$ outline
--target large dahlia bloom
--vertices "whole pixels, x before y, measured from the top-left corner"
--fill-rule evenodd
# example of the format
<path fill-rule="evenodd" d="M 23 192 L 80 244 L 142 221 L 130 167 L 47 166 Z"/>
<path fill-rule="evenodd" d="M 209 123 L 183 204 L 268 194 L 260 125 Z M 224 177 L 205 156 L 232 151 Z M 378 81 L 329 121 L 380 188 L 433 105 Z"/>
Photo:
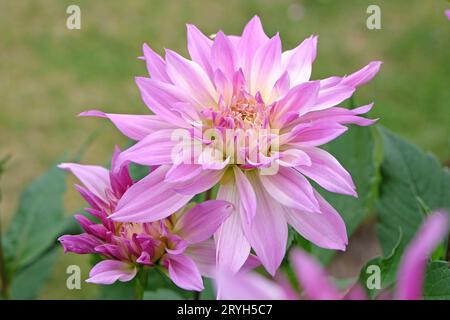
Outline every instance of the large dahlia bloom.
<path fill-rule="evenodd" d="M 136 182 L 131 179 L 127 166 L 117 167 L 117 160 L 118 151 L 116 151 L 110 171 L 102 167 L 68 163 L 60 164 L 61 168 L 69 170 L 81 181 L 84 187 L 76 185 L 77 189 L 91 207 L 85 209 L 93 218 L 92 220 L 82 214 L 74 216 L 85 232 L 78 235 L 65 235 L 58 238 L 66 252 L 81 254 L 98 254 L 104 259 L 94 266 L 90 272 L 90 277 L 87 282 L 103 284 L 110 284 L 116 281 L 129 281 L 135 277 L 138 271 L 144 267 L 158 267 L 168 274 L 174 283 L 183 289 L 200 291 L 204 289 L 201 275 L 211 276 L 215 267 L 215 245 L 211 237 L 218 227 L 231 213 L 232 205 L 226 201 L 212 200 L 189 207 L 185 207 L 169 217 L 149 223 L 127 223 L 115 222 L 109 218 L 129 197 L 133 197 L 143 189 L 169 194 L 174 191 L 164 190 L 163 185 L 154 185 L 155 177 L 166 173 L 163 167 L 156 169 L 153 174 Z"/>
<path fill-rule="evenodd" d="M 109 118 L 120 131 L 137 143 L 120 155 L 118 161 L 122 163 L 133 162 L 143 165 L 169 167 L 164 181 L 180 194 L 192 196 L 220 184 L 217 198 L 234 203 L 234 213 L 224 222 L 215 235 L 217 247 L 217 261 L 221 267 L 235 272 L 240 269 L 253 249 L 268 272 L 275 273 L 285 254 L 289 224 L 303 236 L 320 247 L 344 250 L 347 244 L 346 228 L 341 217 L 313 188 L 307 178 L 312 179 L 328 191 L 356 196 L 355 186 L 350 175 L 333 156 L 319 147 L 345 133 L 348 124 L 369 125 L 375 121 L 359 117 L 371 109 L 371 104 L 351 110 L 336 106 L 352 95 L 357 87 L 372 79 L 379 69 L 381 62 L 373 62 L 349 76 L 310 80 L 312 64 L 316 56 L 317 37 L 312 36 L 293 49 L 282 52 L 279 34 L 270 38 L 265 34 L 258 16 L 254 17 L 246 26 L 241 36 L 230 36 L 218 31 L 213 40 L 205 36 L 194 25 L 187 25 L 189 60 L 170 50 L 166 50 L 165 60 L 144 44 L 144 57 L 151 78 L 136 77 L 143 101 L 155 115 L 129 115 L 109 114 L 98 111 L 87 111 L 81 115 Z M 120 208 L 111 217 L 118 221 L 154 221 L 172 213 L 175 205 L 159 210 L 161 201 L 169 202 L 170 196 L 148 192 L 144 199 Z"/>
<path fill-rule="evenodd" d="M 254 272 L 241 272 L 231 277 L 227 274 L 221 274 L 216 277 L 220 285 L 221 299 L 231 299 L 250 300 L 255 299 L 266 300 L 271 299 L 278 300 L 291 299 L 295 300 L 300 298 L 316 300 L 364 300 L 368 298 L 363 288 L 358 283 L 343 291 L 338 289 L 331 280 L 329 275 L 315 259 L 299 249 L 294 249 L 291 255 L 291 260 L 293 267 L 303 291 L 301 296 L 281 277 L 276 283 Z M 376 299 L 419 300 L 423 298 L 423 287 L 427 262 L 436 247 L 444 238 L 450 226 L 450 220 L 447 212 L 438 211 L 427 218 L 407 249 L 401 261 L 397 275 L 397 283 L 394 294 L 388 291 L 382 292 Z"/>

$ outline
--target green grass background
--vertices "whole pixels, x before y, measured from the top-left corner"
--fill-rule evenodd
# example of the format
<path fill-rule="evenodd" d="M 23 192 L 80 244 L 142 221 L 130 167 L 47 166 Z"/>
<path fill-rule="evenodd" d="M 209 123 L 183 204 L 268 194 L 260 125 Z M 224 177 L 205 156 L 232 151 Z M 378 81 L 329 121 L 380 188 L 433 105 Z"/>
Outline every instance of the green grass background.
<path fill-rule="evenodd" d="M 385 63 L 375 81 L 358 91 L 356 101 L 360 104 L 376 101 L 371 116 L 380 118 L 380 123 L 434 153 L 443 161 L 448 161 L 450 154 L 450 23 L 444 15 L 444 9 L 450 8 L 450 2 L 443 0 L 399 0 L 395 1 L 359 0 L 340 1 L 332 0 L 280 0 L 238 0 L 216 1 L 210 0 L 172 1 L 52 0 L 20 1 L 2 0 L 0 6 L 0 154 L 12 154 L 9 169 L 3 177 L 1 187 L 5 198 L 1 206 L 2 218 L 7 224 L 15 208 L 19 193 L 30 180 L 47 169 L 63 154 L 78 148 L 99 127 L 103 128 L 86 152 L 82 162 L 103 164 L 107 161 L 115 143 L 123 144 L 125 140 L 109 123 L 98 119 L 76 119 L 75 115 L 84 110 L 94 108 L 120 113 L 144 113 L 148 111 L 142 102 L 134 82 L 134 75 L 145 75 L 145 65 L 135 57 L 141 54 L 142 43 L 148 42 L 158 53 L 169 47 L 186 54 L 185 23 L 194 23 L 208 35 L 221 29 L 227 33 L 238 34 L 249 19 L 256 13 L 260 16 L 269 36 L 279 31 L 285 48 L 291 48 L 310 34 L 319 34 L 319 50 L 312 77 L 318 78 L 349 73 L 363 66 L 371 60 L 381 60 Z M 70 264 L 82 264 L 84 276 L 88 275 L 88 259 L 61 253 L 51 281 L 42 294 L 42 298 L 87 298 L 95 296 L 96 288 L 83 283 L 83 290 L 68 291 L 65 287 L 65 268 Z M 75 3 L 81 7 L 82 30 L 67 30 L 66 25 L 66 7 Z M 382 30 L 368 30 L 366 26 L 366 9 L 371 3 L 381 6 Z M 67 194 L 67 213 L 73 212 L 83 204 L 80 198 L 71 189 Z"/>

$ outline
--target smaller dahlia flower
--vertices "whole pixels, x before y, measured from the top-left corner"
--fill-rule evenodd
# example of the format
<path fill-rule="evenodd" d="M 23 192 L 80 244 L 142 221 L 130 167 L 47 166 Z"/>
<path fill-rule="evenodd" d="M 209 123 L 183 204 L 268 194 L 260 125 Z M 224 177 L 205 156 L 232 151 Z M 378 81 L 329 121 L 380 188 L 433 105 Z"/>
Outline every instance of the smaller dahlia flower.
<path fill-rule="evenodd" d="M 201 275 L 210 276 L 215 265 L 215 245 L 211 237 L 220 225 L 231 213 L 232 205 L 225 201 L 213 200 L 182 209 L 169 217 L 149 223 L 126 223 L 112 221 L 109 217 L 128 197 L 132 197 L 144 190 L 155 188 L 154 192 L 169 192 L 162 187 L 153 185 L 155 175 L 160 171 L 164 175 L 164 168 L 158 168 L 152 174 L 136 182 L 131 179 L 128 166 L 117 168 L 115 160 L 119 152 L 118 148 L 113 158 L 111 172 L 103 167 L 64 163 L 58 167 L 71 171 L 85 186 L 75 186 L 91 207 L 85 209 L 97 222 L 81 214 L 74 216 L 85 232 L 78 235 L 63 235 L 59 239 L 65 251 L 80 254 L 98 254 L 104 259 L 92 268 L 88 282 L 102 284 L 111 284 L 118 280 L 124 282 L 132 280 L 142 267 L 159 267 L 169 276 L 176 285 L 183 289 L 199 291 L 203 290 L 203 283 Z M 146 201 L 142 196 L 140 201 Z"/>
<path fill-rule="evenodd" d="M 445 14 L 448 20 L 450 20 L 450 8 L 449 10 L 445 10 Z"/>
<path fill-rule="evenodd" d="M 291 254 L 291 261 L 300 284 L 304 291 L 304 295 L 299 296 L 284 278 L 279 277 L 277 282 L 271 281 L 258 274 L 249 272 L 241 272 L 230 278 L 227 274 L 220 274 L 217 278 L 220 289 L 220 298 L 229 299 L 250 300 L 254 299 L 263 300 L 282 300 L 286 299 L 295 300 L 302 298 L 317 300 L 364 300 L 368 298 L 363 288 L 357 283 L 347 290 L 341 291 L 330 281 L 330 277 L 322 267 L 315 259 L 299 249 L 295 249 Z M 428 217 L 404 254 L 398 272 L 396 289 L 394 296 L 389 292 L 382 292 L 376 299 L 418 300 L 423 298 L 422 292 L 427 261 L 433 251 L 446 235 L 450 226 L 449 214 L 442 212 L 437 212 Z"/>

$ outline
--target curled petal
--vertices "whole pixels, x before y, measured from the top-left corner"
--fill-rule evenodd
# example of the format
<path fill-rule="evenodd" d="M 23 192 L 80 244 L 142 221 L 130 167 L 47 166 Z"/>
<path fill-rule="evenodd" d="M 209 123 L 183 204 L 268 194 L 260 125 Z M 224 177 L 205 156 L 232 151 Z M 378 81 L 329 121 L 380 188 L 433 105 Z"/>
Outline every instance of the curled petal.
<path fill-rule="evenodd" d="M 94 266 L 91 270 L 89 275 L 89 279 L 86 280 L 86 282 L 100 284 L 111 284 L 117 281 L 126 282 L 131 280 L 136 276 L 137 270 L 132 264 L 125 262 L 113 260 L 103 260 Z"/>
<path fill-rule="evenodd" d="M 204 289 L 203 283 L 200 272 L 192 259 L 187 256 L 183 255 L 179 255 L 167 254 L 164 263 L 169 272 L 169 276 L 175 284 L 181 288 L 186 290 L 201 291 Z"/>

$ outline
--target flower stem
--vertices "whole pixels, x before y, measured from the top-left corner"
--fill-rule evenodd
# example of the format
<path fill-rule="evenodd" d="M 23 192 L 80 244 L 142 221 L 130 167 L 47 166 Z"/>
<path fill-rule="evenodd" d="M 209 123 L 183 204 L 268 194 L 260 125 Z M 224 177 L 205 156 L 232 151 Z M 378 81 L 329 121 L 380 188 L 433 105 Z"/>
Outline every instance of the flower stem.
<path fill-rule="evenodd" d="M 144 296 L 144 293 L 146 289 L 148 280 L 148 269 L 144 267 L 138 272 L 138 275 L 136 279 L 135 294 L 135 299 L 138 300 L 143 300 Z"/>

